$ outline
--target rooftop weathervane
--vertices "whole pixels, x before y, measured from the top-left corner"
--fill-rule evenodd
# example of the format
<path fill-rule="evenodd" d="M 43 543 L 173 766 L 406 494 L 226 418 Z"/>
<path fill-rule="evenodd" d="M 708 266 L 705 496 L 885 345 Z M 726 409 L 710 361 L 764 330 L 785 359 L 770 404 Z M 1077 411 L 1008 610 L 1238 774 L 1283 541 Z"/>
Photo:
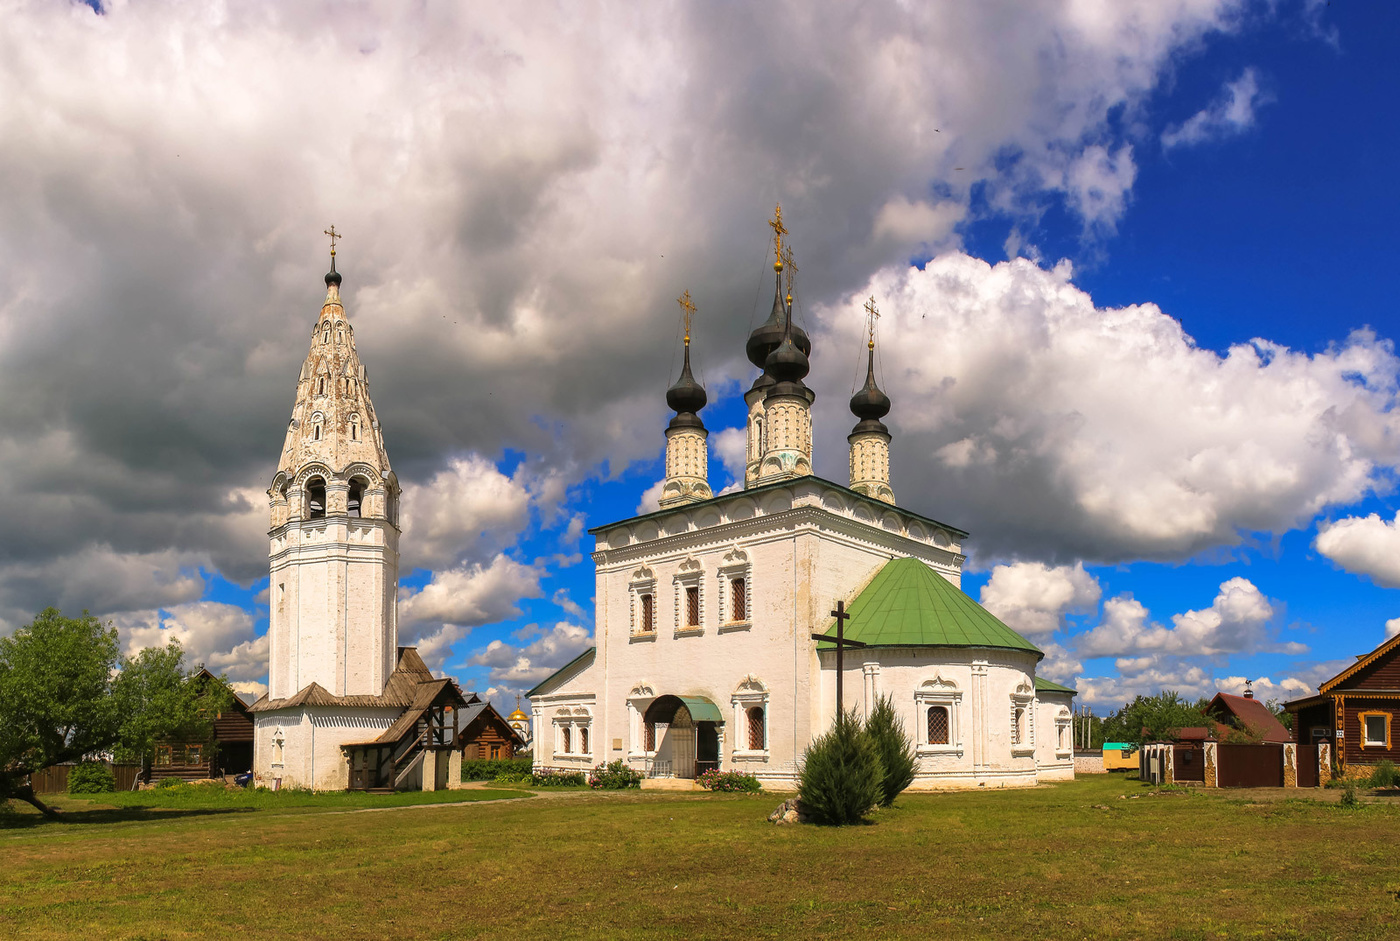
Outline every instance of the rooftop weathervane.
<path fill-rule="evenodd" d="M 697 309 L 687 289 L 677 301 L 682 310 L 685 338 L 685 345 L 688 346 L 690 341 L 691 328 L 694 315 Z"/>
<path fill-rule="evenodd" d="M 768 224 L 774 230 L 775 270 L 783 271 L 783 238 L 788 232 L 783 223 L 780 204 L 776 204 L 774 218 Z"/>

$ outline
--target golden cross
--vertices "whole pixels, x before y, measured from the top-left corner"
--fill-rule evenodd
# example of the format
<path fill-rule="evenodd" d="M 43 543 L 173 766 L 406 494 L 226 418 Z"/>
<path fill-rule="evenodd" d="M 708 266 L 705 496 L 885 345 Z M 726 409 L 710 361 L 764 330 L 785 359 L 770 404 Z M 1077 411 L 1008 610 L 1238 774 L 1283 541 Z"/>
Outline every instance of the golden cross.
<path fill-rule="evenodd" d="M 775 270 L 781 271 L 783 266 L 783 251 L 782 236 L 789 233 L 783 224 L 780 204 L 776 204 L 775 209 L 775 216 L 768 224 L 774 231 L 775 263 Z"/>
<path fill-rule="evenodd" d="M 784 247 L 782 258 L 787 299 L 789 304 L 791 304 L 792 298 L 792 292 L 795 273 L 799 270 L 795 264 L 793 251 L 790 243 Z"/>
<path fill-rule="evenodd" d="M 874 334 L 876 322 L 880 316 L 873 294 L 864 306 L 867 313 L 868 325 L 868 343 L 869 349 L 874 349 Z"/>
<path fill-rule="evenodd" d="M 677 300 L 683 312 L 683 319 L 685 334 L 685 343 L 688 347 L 690 340 L 690 334 L 693 317 L 697 309 L 687 289 Z"/>
<path fill-rule="evenodd" d="M 328 235 L 331 240 L 331 254 L 333 257 L 336 253 L 336 241 L 343 237 L 340 233 L 336 232 L 333 224 L 328 230 L 324 230 L 324 234 Z"/>

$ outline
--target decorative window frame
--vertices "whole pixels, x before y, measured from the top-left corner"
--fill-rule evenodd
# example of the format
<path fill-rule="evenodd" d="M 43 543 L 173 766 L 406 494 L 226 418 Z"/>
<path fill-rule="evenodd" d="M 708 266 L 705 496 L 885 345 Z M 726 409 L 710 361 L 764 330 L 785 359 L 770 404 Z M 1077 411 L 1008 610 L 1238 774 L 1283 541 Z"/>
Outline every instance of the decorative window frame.
<path fill-rule="evenodd" d="M 933 678 L 923 681 L 914 693 L 916 712 L 916 754 L 920 756 L 948 755 L 961 756 L 964 751 L 962 736 L 961 706 L 963 693 L 955 682 L 936 674 Z M 931 707 L 946 707 L 949 714 L 949 744 L 933 744 L 928 741 L 928 712 Z"/>
<path fill-rule="evenodd" d="M 1055 746 L 1055 753 L 1057 758 L 1073 757 L 1072 717 L 1070 711 L 1062 705 L 1055 714 L 1055 729 L 1056 733 Z"/>
<path fill-rule="evenodd" d="M 592 712 L 585 706 L 569 707 L 565 706 L 558 709 L 553 717 L 554 737 L 553 758 L 558 759 L 592 759 L 595 738 L 591 730 Z M 570 730 L 568 751 L 564 747 L 564 732 L 566 728 Z M 585 731 L 589 746 L 585 752 L 581 747 L 584 736 L 580 733 Z"/>
<path fill-rule="evenodd" d="M 1379 710 L 1370 710 L 1358 713 L 1360 747 L 1364 749 L 1368 748 L 1377 749 L 1390 749 L 1392 737 L 1392 716 L 1390 712 Z M 1385 719 L 1385 743 L 1371 740 L 1367 734 L 1366 723 L 1367 718 L 1374 718 L 1379 717 Z"/>
<path fill-rule="evenodd" d="M 630 641 L 652 641 L 656 640 L 657 605 L 656 579 L 652 569 L 644 565 L 634 572 L 628 583 L 630 619 Z M 643 630 L 642 596 L 650 594 L 652 598 L 652 629 L 648 631 Z"/>
<path fill-rule="evenodd" d="M 767 761 L 770 755 L 771 741 L 771 715 L 769 689 L 763 681 L 749 673 L 740 682 L 730 697 L 734 718 L 734 728 L 732 758 L 736 761 Z M 748 748 L 748 709 L 760 705 L 764 711 L 764 748 L 760 750 Z"/>
<path fill-rule="evenodd" d="M 704 575 L 701 563 L 692 556 L 682 562 L 673 578 L 674 598 L 674 637 L 703 635 L 706 609 L 706 594 L 703 588 Z M 698 596 L 698 616 L 696 624 L 683 624 L 688 611 L 685 595 L 688 588 L 694 588 Z"/>
<path fill-rule="evenodd" d="M 1034 689 L 1032 685 L 1023 680 L 1012 693 L 1010 697 L 1010 709 L 1008 714 L 1011 724 L 1010 733 L 1011 744 L 1010 749 L 1013 757 L 1031 756 L 1034 754 L 1036 738 L 1035 729 Z M 1018 709 L 1022 711 L 1025 717 L 1024 735 L 1021 741 L 1016 742 L 1016 718 Z"/>
<path fill-rule="evenodd" d="M 640 682 L 633 687 L 627 698 L 628 725 L 629 733 L 627 756 L 629 760 L 639 760 L 655 756 L 654 749 L 649 751 L 645 747 L 645 713 L 656 697 L 653 685 L 648 682 Z"/>
<path fill-rule="evenodd" d="M 752 564 L 749 555 L 736 544 L 721 560 L 717 573 L 717 608 L 720 632 L 747 630 L 752 628 L 753 595 Z M 745 618 L 736 620 L 732 616 L 732 580 L 743 577 L 744 586 Z"/>

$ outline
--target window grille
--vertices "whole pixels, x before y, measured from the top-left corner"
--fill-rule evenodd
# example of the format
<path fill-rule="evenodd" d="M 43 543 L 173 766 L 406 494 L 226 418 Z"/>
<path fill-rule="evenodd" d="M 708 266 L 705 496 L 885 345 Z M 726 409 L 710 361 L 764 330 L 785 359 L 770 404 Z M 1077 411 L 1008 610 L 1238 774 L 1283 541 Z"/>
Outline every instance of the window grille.
<path fill-rule="evenodd" d="M 641 597 L 642 611 L 641 624 L 641 631 L 649 633 L 654 631 L 654 596 L 650 594 L 643 594 Z"/>
<path fill-rule="evenodd" d="M 1011 739 L 1013 745 L 1019 745 L 1023 743 L 1024 735 L 1024 731 L 1023 727 L 1025 710 L 1020 707 L 1013 707 L 1012 720 Z"/>
<path fill-rule="evenodd" d="M 644 728 L 644 749 L 648 752 L 654 752 L 656 749 L 656 730 L 655 723 L 647 722 Z"/>
<path fill-rule="evenodd" d="M 686 626 L 698 626 L 700 623 L 700 604 L 699 589 L 696 585 L 685 588 L 686 595 L 687 617 Z"/>
<path fill-rule="evenodd" d="M 572 752 L 571 729 L 567 726 L 562 729 L 563 751 L 566 755 Z"/>
<path fill-rule="evenodd" d="M 949 713 L 945 706 L 929 707 L 927 719 L 928 744 L 945 745 L 949 743 Z"/>
<path fill-rule="evenodd" d="M 754 706 L 747 711 L 748 723 L 748 740 L 749 750 L 760 751 L 766 749 L 765 734 L 765 712 L 762 706 Z"/>
<path fill-rule="evenodd" d="M 579 729 L 580 747 L 580 753 L 585 755 L 589 753 L 589 743 L 588 745 L 589 732 L 588 728 L 584 727 Z"/>
<path fill-rule="evenodd" d="M 731 579 L 731 621 L 747 621 L 746 598 L 746 583 L 743 577 Z"/>

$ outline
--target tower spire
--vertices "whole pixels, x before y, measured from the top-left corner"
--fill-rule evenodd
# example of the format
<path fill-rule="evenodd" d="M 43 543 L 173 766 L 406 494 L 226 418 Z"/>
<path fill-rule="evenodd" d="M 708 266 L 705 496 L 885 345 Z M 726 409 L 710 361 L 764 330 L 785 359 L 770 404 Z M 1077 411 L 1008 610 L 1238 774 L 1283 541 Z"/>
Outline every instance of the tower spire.
<path fill-rule="evenodd" d="M 697 308 L 688 289 L 676 300 L 681 309 L 684 332 L 683 367 L 679 378 L 666 392 L 667 403 L 676 413 L 667 428 L 666 475 L 659 504 L 662 508 L 709 499 L 712 495 L 708 482 L 707 431 L 698 413 L 707 404 L 707 393 L 692 375 L 689 355 L 692 325 Z"/>
<path fill-rule="evenodd" d="M 850 409 L 859 420 L 848 438 L 850 446 L 850 488 L 893 505 L 894 497 L 889 482 L 889 445 L 891 437 L 888 429 L 881 420 L 891 409 L 890 399 L 877 385 L 874 373 L 875 329 L 880 313 L 872 295 L 865 305 L 867 325 L 867 374 L 864 386 L 851 397 Z"/>

